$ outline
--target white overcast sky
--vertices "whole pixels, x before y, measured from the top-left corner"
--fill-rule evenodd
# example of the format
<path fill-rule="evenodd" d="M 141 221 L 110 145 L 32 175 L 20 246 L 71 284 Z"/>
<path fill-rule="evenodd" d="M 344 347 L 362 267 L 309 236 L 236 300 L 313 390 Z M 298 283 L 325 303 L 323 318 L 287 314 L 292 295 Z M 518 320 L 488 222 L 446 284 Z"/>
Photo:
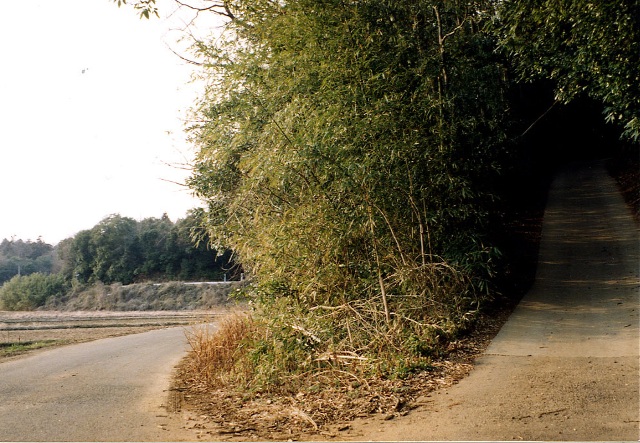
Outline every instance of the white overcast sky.
<path fill-rule="evenodd" d="M 167 181 L 183 182 L 189 173 L 167 164 L 183 163 L 192 157 L 193 149 L 184 139 L 182 118 L 198 94 L 198 87 L 189 83 L 192 67 L 173 54 L 166 46 L 178 49 L 176 28 L 183 27 L 177 13 L 166 18 L 173 4 L 169 1 L 159 2 L 161 19 L 141 20 L 131 9 L 119 8 L 110 0 L 65 0 L 21 1 L 0 0 L 0 238 L 34 240 L 41 236 L 44 241 L 53 244 L 93 226 L 108 215 L 115 213 L 134 218 L 160 217 L 165 211 L 174 221 L 199 204 L 186 189 Z"/>

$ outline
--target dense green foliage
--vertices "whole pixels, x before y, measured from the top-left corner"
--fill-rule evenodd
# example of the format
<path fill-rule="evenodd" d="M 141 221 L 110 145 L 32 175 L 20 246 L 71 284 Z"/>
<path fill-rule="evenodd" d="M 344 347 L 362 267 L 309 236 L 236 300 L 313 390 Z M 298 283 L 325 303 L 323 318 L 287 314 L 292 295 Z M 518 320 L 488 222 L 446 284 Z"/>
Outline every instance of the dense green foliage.
<path fill-rule="evenodd" d="M 624 128 L 623 136 L 636 141 L 640 140 L 640 3 L 636 0 L 626 1 L 565 1 L 553 0 L 515 1 L 502 1 L 497 29 L 500 36 L 500 46 L 508 52 L 522 80 L 553 79 L 556 98 L 559 102 L 567 103 L 578 97 L 586 95 L 602 103 L 606 120 L 618 124 Z"/>
<path fill-rule="evenodd" d="M 220 253 L 211 249 L 205 239 L 194 245 L 193 236 L 198 234 L 200 224 L 196 215 L 192 213 L 174 224 L 166 215 L 159 219 L 148 218 L 138 222 L 131 218 L 114 215 L 107 217 L 91 229 L 79 232 L 74 238 L 63 241 L 58 247 L 64 264 L 62 271 L 68 278 L 83 283 L 101 282 L 107 284 L 118 282 L 125 284 L 142 281 L 195 280 L 222 280 L 227 272 L 237 279 L 237 269 L 230 260 L 230 254 L 227 250 Z"/>
<path fill-rule="evenodd" d="M 249 358 L 256 367 L 253 378 L 273 386 L 283 374 L 307 370 L 328 355 L 357 356 L 383 374 L 401 375 L 420 365 L 439 344 L 466 327 L 488 296 L 498 254 L 489 233 L 501 229 L 489 225 L 499 219 L 497 201 L 515 193 L 500 174 L 533 176 L 527 165 L 526 134 L 552 104 L 587 98 L 603 106 L 606 121 L 621 123 L 621 132 L 630 140 L 638 139 L 638 2 L 621 6 L 614 2 L 515 1 L 371 0 L 293 0 L 284 2 L 235 0 L 206 6 L 227 19 L 223 34 L 210 41 L 196 41 L 195 50 L 204 62 L 203 76 L 210 84 L 196 110 L 191 136 L 199 150 L 189 185 L 207 203 L 206 226 L 214 245 L 232 248 L 255 278 L 259 322 L 266 318 L 266 331 L 249 346 Z M 516 81 L 544 81 L 542 91 L 554 89 L 551 101 L 532 114 Z M 546 149 L 550 165 L 562 160 Z"/>
<path fill-rule="evenodd" d="M 240 280 L 242 268 L 235 263 L 229 250 L 216 251 L 210 247 L 207 235 L 201 228 L 200 214 L 194 210 L 184 218 L 174 223 L 165 215 L 160 218 L 147 218 L 140 221 L 118 215 L 109 216 L 91 229 L 82 231 L 54 246 L 45 243 L 40 239 L 36 242 L 17 240 L 4 240 L 0 245 L 0 302 L 0 309 L 15 310 L 33 309 L 44 305 L 61 306 L 68 304 L 70 295 L 75 297 L 93 285 L 130 284 L 135 282 L 200 281 Z M 176 300 L 167 301 L 164 293 L 157 294 L 161 301 L 139 300 L 139 304 L 158 306 L 179 306 L 180 291 L 176 291 Z M 84 308 L 90 307 L 90 303 L 83 303 Z"/>
<path fill-rule="evenodd" d="M 47 300 L 51 298 L 61 297 L 71 288 L 69 283 L 61 274 L 51 274 L 47 275 L 40 273 L 34 273 L 29 275 L 17 275 L 7 282 L 0 286 L 0 309 L 7 310 L 31 310 L 44 305 Z"/>

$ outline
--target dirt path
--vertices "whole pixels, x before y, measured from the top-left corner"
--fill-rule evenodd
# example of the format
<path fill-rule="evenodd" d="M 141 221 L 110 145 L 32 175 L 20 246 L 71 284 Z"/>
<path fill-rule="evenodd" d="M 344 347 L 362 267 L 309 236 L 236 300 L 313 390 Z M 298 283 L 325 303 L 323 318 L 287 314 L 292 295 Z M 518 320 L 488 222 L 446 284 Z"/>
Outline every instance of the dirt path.
<path fill-rule="evenodd" d="M 353 424 L 347 438 L 354 440 L 637 440 L 640 436 L 639 353 L 639 266 L 640 260 L 638 230 L 613 181 L 600 164 L 575 166 L 559 174 L 552 187 L 545 216 L 538 272 L 535 285 L 525 297 L 467 378 L 456 385 L 420 399 L 421 406 L 407 416 L 388 421 L 377 419 L 362 420 Z"/>

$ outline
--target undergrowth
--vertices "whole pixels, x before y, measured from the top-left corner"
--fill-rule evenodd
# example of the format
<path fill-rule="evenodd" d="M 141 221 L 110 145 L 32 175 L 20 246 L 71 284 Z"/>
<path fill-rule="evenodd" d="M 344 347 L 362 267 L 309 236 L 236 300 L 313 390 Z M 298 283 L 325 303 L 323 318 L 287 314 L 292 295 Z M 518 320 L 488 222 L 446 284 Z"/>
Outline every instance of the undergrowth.
<path fill-rule="evenodd" d="M 295 395 L 301 392 L 312 392 L 331 386 L 341 389 L 349 389 L 356 385 L 365 389 L 370 379 L 401 380 L 421 371 L 429 370 L 448 344 L 470 328 L 478 313 L 479 301 L 469 296 L 463 296 L 466 282 L 453 274 L 433 288 L 439 294 L 431 297 L 415 295 L 389 296 L 388 304 L 389 318 L 381 307 L 381 300 L 358 299 L 332 305 L 317 305 L 310 308 L 291 297 L 259 298 L 251 312 L 243 315 L 236 314 L 222 321 L 215 330 L 208 327 L 196 328 L 188 337 L 193 351 L 185 368 L 192 385 L 205 389 L 225 389 L 253 396 L 266 393 L 280 395 Z"/>
<path fill-rule="evenodd" d="M 452 384 L 466 374 L 471 366 L 465 357 L 457 358 L 458 353 L 470 355 L 475 351 L 464 342 L 475 333 L 476 312 L 468 311 L 458 318 L 442 316 L 423 322 L 407 318 L 405 314 L 416 308 L 416 300 L 391 300 L 391 323 L 386 323 L 384 314 L 375 303 L 362 300 L 331 307 L 325 306 L 305 310 L 291 299 L 282 298 L 256 304 L 251 312 L 233 314 L 213 326 L 195 326 L 188 336 L 192 351 L 182 363 L 177 375 L 180 390 L 189 398 L 189 407 L 205 418 L 211 433 L 230 434 L 243 439 L 278 440 L 303 437 L 305 432 L 324 433 L 358 417 L 380 414 L 390 417 L 407 414 L 415 398 L 438 387 Z"/>

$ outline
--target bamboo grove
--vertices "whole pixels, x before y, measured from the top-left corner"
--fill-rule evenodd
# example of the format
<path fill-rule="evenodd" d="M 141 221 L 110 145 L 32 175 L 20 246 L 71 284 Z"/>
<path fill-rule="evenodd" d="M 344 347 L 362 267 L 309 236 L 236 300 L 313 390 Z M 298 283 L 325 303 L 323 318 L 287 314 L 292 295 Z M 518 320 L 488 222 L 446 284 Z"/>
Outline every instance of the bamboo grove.
<path fill-rule="evenodd" d="M 439 345 L 467 328 L 492 293 L 491 283 L 500 253 L 489 236 L 502 193 L 500 175 L 519 164 L 516 132 L 526 128 L 512 113 L 514 84 L 539 79 L 548 80 L 556 101 L 569 102 L 582 93 L 605 104 L 607 120 L 620 123 L 628 140 L 637 140 L 637 56 L 637 1 L 622 8 L 602 3 L 549 1 L 523 2 L 416 0 L 237 0 L 204 2 L 197 13 L 213 12 L 224 19 L 223 31 L 210 39 L 194 41 L 194 53 L 203 63 L 202 75 L 208 87 L 195 107 L 189 132 L 197 152 L 188 184 L 207 206 L 200 214 L 215 248 L 231 248 L 253 281 L 249 293 L 256 302 L 254 318 L 262 332 L 252 331 L 242 364 L 255 369 L 244 381 L 276 386 L 293 374 L 305 373 L 329 365 L 353 365 L 387 376 L 402 376 L 426 364 Z M 139 3 L 140 10 L 154 13 L 154 0 Z M 601 75 L 605 63 L 613 69 Z"/>
<path fill-rule="evenodd" d="M 383 371 L 405 370 L 421 362 L 437 341 L 467 325 L 489 292 L 488 283 L 497 251 L 484 241 L 488 214 L 494 196 L 491 185 L 503 155 L 505 100 L 503 66 L 492 50 L 492 38 L 482 31 L 485 14 L 481 2 L 452 7 L 436 2 L 393 2 L 295 1 L 283 5 L 269 0 L 237 4 L 222 39 L 198 48 L 207 63 L 209 89 L 197 112 L 200 123 L 190 130 L 199 151 L 190 185 L 207 203 L 209 235 L 222 245 L 232 248 L 256 280 L 255 292 L 279 336 L 267 340 L 265 355 L 273 355 L 281 347 L 300 347 L 291 369 L 298 369 L 303 361 L 316 361 L 320 355 L 359 356 Z M 397 368 L 381 367 L 385 355 L 404 354 Z"/>

